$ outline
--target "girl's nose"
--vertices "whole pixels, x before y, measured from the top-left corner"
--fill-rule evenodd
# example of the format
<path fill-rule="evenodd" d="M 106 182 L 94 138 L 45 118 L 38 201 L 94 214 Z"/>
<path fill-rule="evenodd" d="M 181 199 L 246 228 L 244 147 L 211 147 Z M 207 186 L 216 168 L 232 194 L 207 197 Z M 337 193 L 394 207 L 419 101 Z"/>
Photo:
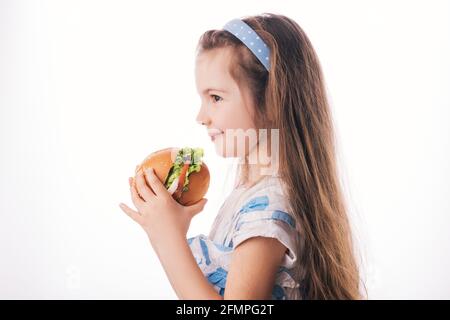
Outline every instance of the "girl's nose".
<path fill-rule="evenodd" d="M 196 118 L 196 122 L 201 125 L 206 125 L 207 127 L 210 123 L 211 122 L 209 118 L 207 117 L 205 113 L 202 113 L 202 109 L 201 108 Z"/>

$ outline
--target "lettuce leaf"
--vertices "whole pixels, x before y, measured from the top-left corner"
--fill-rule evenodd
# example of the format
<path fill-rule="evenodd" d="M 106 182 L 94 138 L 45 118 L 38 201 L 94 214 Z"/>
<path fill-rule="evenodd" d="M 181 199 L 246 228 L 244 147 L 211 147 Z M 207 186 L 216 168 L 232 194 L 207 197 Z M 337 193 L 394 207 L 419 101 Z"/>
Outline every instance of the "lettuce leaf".
<path fill-rule="evenodd" d="M 181 170 L 184 164 L 183 158 L 190 153 L 191 159 L 191 165 L 189 166 L 183 186 L 183 192 L 188 190 L 187 186 L 189 182 L 189 175 L 193 172 L 198 172 L 201 170 L 202 158 L 204 153 L 202 148 L 192 148 L 187 147 L 180 149 L 176 157 L 173 165 L 169 172 L 168 176 L 165 183 L 165 187 L 168 189 L 175 179 L 176 179 L 180 176 Z"/>

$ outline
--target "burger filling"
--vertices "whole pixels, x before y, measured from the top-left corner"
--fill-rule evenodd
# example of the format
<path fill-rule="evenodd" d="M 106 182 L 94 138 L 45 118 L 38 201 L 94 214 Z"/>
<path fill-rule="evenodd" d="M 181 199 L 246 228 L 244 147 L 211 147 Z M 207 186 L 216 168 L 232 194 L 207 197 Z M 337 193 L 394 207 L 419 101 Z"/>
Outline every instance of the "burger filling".
<path fill-rule="evenodd" d="M 165 186 L 168 190 L 171 195 L 175 194 L 176 199 L 180 197 L 182 192 L 188 191 L 189 175 L 193 172 L 199 172 L 201 168 L 201 159 L 203 156 L 203 148 L 183 148 L 180 149 L 170 170 L 165 182 Z"/>

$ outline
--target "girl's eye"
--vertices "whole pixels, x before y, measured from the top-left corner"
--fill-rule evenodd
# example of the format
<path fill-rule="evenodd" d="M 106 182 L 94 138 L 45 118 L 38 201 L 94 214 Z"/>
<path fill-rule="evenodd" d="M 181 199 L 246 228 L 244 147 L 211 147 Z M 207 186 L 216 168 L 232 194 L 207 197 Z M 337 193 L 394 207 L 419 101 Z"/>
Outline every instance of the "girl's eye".
<path fill-rule="evenodd" d="M 222 99 L 221 97 L 213 94 L 214 95 L 210 95 L 213 99 L 215 104 L 215 102 L 217 102 L 221 101 L 219 100 Z M 216 98 L 220 98 L 219 99 L 218 101 Z"/>

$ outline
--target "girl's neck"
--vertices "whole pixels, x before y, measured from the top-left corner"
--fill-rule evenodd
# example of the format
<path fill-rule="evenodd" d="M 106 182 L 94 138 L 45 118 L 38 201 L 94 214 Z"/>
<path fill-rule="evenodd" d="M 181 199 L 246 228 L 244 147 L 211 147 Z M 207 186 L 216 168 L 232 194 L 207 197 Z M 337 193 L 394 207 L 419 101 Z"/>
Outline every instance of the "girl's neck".
<path fill-rule="evenodd" d="M 255 164 L 247 164 L 248 168 L 246 172 L 244 168 L 245 164 L 241 164 L 241 168 L 237 171 L 235 183 L 235 188 L 246 188 L 246 189 L 250 188 L 255 185 L 262 180 L 265 176 L 260 174 L 259 173 L 259 165 Z"/>
<path fill-rule="evenodd" d="M 237 170 L 235 184 L 235 188 L 249 188 L 255 185 L 269 175 L 272 171 L 268 169 L 273 169 L 271 161 L 269 164 L 263 164 L 258 161 L 248 161 L 252 159 L 250 154 L 244 161 L 241 157 L 240 161 L 239 170 Z M 260 158 L 254 157 L 253 159 L 258 159 Z"/>

